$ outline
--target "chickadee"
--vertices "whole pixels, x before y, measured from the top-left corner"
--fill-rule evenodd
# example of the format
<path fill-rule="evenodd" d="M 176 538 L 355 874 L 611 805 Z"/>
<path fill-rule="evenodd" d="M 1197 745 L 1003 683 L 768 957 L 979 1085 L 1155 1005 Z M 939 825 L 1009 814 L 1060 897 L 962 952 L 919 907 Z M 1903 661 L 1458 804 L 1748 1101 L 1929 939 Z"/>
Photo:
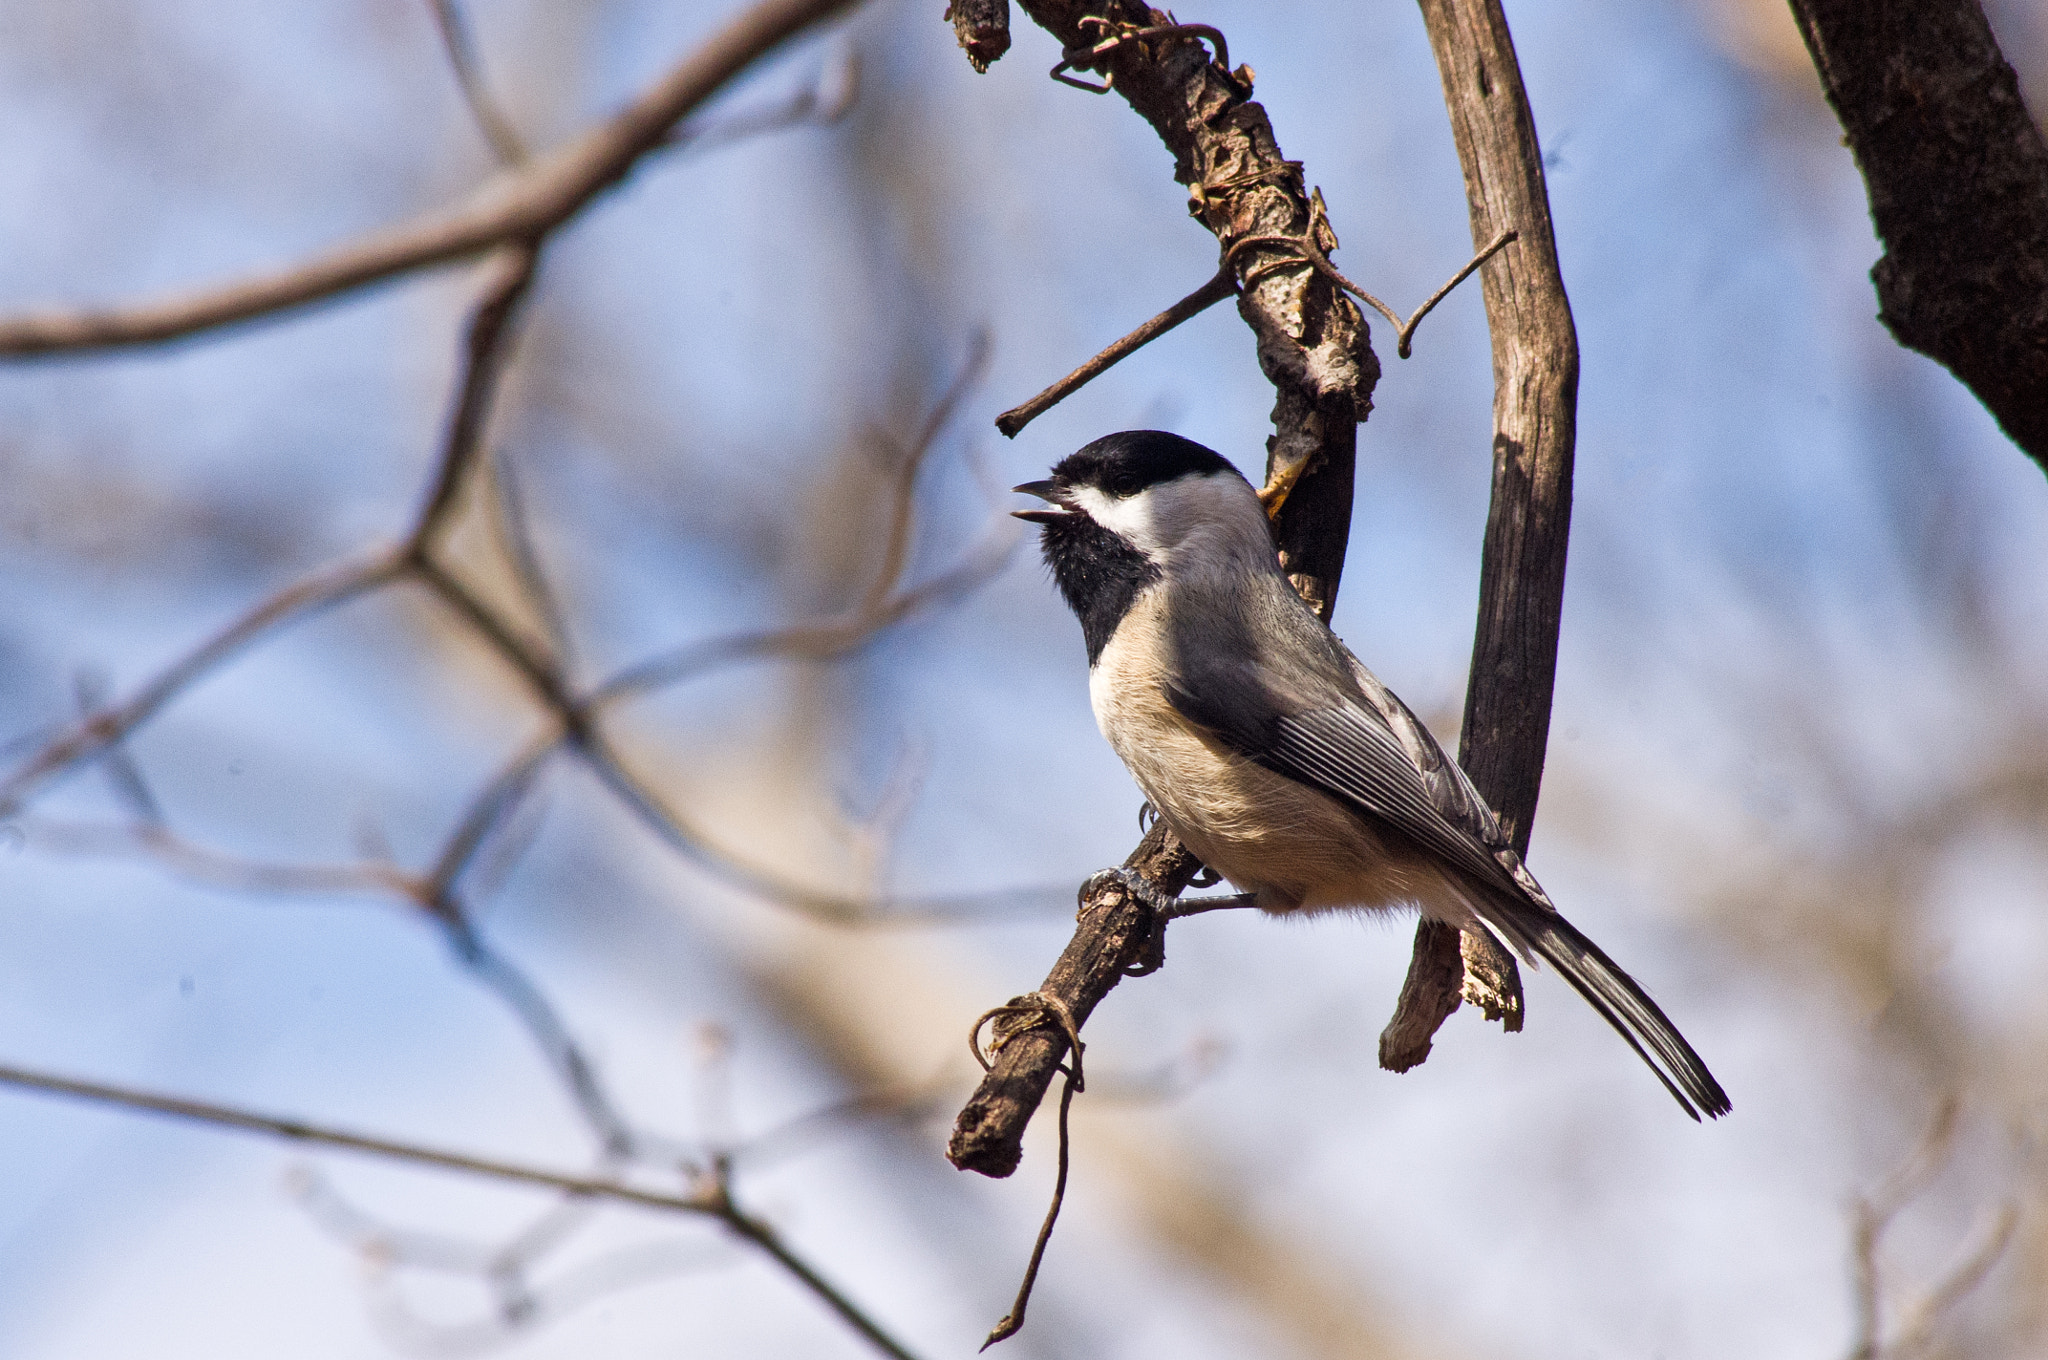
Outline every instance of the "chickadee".
<path fill-rule="evenodd" d="M 1546 959 L 1622 1035 L 1692 1117 L 1725 1115 L 1731 1102 L 1706 1066 L 1642 988 L 1560 914 L 1513 850 L 1494 813 L 1421 723 L 1310 610 L 1281 572 L 1265 509 L 1246 479 L 1223 456 L 1183 438 L 1158 431 L 1131 431 L 1100 438 L 1057 464 L 1050 479 L 1015 487 L 1050 504 L 1014 514 L 1043 526 L 1042 550 L 1060 591 L 1080 621 L 1090 665 L 1090 697 L 1099 727 L 1167 826 L 1202 863 L 1240 889 L 1246 904 L 1273 914 L 1410 906 L 1462 930 L 1483 929 L 1530 964 Z"/>

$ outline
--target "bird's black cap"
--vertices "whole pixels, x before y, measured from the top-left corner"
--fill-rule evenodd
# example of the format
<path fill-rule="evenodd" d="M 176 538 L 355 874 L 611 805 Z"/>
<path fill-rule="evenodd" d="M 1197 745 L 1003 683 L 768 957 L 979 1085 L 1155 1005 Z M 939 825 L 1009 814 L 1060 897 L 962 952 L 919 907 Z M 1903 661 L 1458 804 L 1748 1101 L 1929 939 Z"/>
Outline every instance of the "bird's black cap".
<path fill-rule="evenodd" d="M 1192 474 L 1207 475 L 1222 472 L 1243 476 L 1229 461 L 1207 447 L 1174 434 L 1154 430 L 1120 431 L 1092 442 L 1061 461 L 1053 470 L 1053 482 L 1067 486 L 1092 486 L 1116 495 L 1128 496 L 1158 484 Z"/>

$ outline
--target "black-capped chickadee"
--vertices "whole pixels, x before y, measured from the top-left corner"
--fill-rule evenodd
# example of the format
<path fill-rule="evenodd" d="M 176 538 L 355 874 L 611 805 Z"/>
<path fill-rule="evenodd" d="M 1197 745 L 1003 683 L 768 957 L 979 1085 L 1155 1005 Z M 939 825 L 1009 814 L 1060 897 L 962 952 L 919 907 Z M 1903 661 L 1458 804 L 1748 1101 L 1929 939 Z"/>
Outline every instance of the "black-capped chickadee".
<path fill-rule="evenodd" d="M 1706 1066 L 1642 988 L 1560 914 L 1510 846 L 1496 816 L 1423 725 L 1308 608 L 1281 571 L 1264 507 L 1245 478 L 1220 454 L 1171 433 L 1132 430 L 1097 440 L 1057 464 L 1050 479 L 1015 487 L 1050 504 L 1014 514 L 1042 525 L 1043 552 L 1058 588 L 1080 621 L 1090 666 L 1090 696 L 1099 726 L 1161 818 L 1199 861 L 1241 890 L 1243 901 L 1273 914 L 1408 906 L 1463 930 L 1484 929 L 1527 962 L 1548 961 L 1625 1038 L 1693 1118 L 1727 1114 L 1731 1102 Z"/>

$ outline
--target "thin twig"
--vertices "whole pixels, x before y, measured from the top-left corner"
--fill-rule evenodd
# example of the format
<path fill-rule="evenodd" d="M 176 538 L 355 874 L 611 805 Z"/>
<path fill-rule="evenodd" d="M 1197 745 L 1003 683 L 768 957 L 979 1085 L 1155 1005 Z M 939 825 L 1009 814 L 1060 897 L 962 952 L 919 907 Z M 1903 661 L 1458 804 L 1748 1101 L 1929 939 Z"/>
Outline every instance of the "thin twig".
<path fill-rule="evenodd" d="M 671 131 L 663 144 L 699 152 L 726 146 L 742 140 L 796 126 L 826 126 L 840 121 L 858 101 L 863 72 L 857 47 L 842 39 L 835 43 L 830 54 L 812 82 L 788 98 L 757 108 L 688 119 Z"/>
<path fill-rule="evenodd" d="M 1413 334 L 1423 319 L 1466 278 L 1518 236 L 1514 229 L 1504 229 L 1477 252 L 1404 321 L 1389 305 L 1348 278 L 1333 264 L 1317 240 L 1319 221 L 1312 221 L 1309 230 L 1297 236 L 1287 235 L 1248 236 L 1235 241 L 1226 256 L 1226 265 L 1243 249 L 1259 247 L 1279 247 L 1298 254 L 1301 260 L 1317 269 L 1337 285 L 1374 308 L 1396 329 L 1398 357 L 1410 358 Z M 1260 272 L 1277 266 L 1271 262 L 1257 267 Z M 1314 200 L 1320 220 L 1321 200 L 1319 194 Z M 1286 266 L 1283 258 L 1278 267 Z"/>
<path fill-rule="evenodd" d="M 260 1114 L 227 1106 L 0 1065 L 0 1084 L 374 1156 L 641 1207 L 714 1218 L 763 1251 L 883 1353 L 900 1360 L 916 1358 L 806 1262 L 789 1251 L 766 1224 L 741 1210 L 723 1179 L 712 1179 L 687 1196 L 649 1190 L 608 1178 L 582 1176 Z"/>
<path fill-rule="evenodd" d="M 439 851 L 422 887 L 430 899 L 438 898 L 452 890 L 494 831 L 507 819 L 529 791 L 545 763 L 560 744 L 559 733 L 551 733 L 531 743 L 478 792 Z"/>
<path fill-rule="evenodd" d="M 1502 231 L 1487 245 L 1476 252 L 1466 265 L 1453 275 L 1412 314 L 1405 323 L 1397 322 L 1397 354 L 1402 358 L 1410 357 L 1412 337 L 1417 326 L 1445 297 L 1496 253 L 1518 238 L 1516 231 L 1511 228 Z M 1391 313 L 1387 313 L 1390 320 L 1395 320 Z"/>
<path fill-rule="evenodd" d="M 0 782 L 0 816 L 12 815 L 28 792 L 52 776 L 91 757 L 128 735 L 215 666 L 275 629 L 385 585 L 404 573 L 403 553 L 387 550 L 312 574 L 271 595 L 165 669 L 124 704 L 96 713 L 38 749 L 31 758 Z"/>
<path fill-rule="evenodd" d="M 536 652 L 511 623 L 489 607 L 450 570 L 431 557 L 422 556 L 414 561 L 412 575 L 474 632 L 528 685 L 535 700 L 561 720 L 571 740 L 581 740 L 586 719 L 584 705 L 569 689 L 550 658 Z"/>
<path fill-rule="evenodd" d="M 83 856 L 144 855 L 180 878 L 236 892 L 315 894 L 361 894 L 413 896 L 420 885 L 396 867 L 369 862 L 357 864 L 279 864 L 245 858 L 198 845 L 162 826 L 144 821 L 115 825 L 24 818 L 19 824 L 33 845 L 62 854 Z"/>
<path fill-rule="evenodd" d="M 1003 435 L 1014 438 L 1032 420 L 1138 349 L 1236 292 L 1236 280 L 1226 267 L 1192 293 L 1109 346 L 1051 386 L 1029 400 L 1000 414 L 994 424 Z"/>
<path fill-rule="evenodd" d="M 522 139 L 491 94 L 483 77 L 471 34 L 457 0 L 430 0 L 447 59 L 469 111 L 498 159 L 504 165 L 515 166 L 528 159 L 529 153 Z"/>
<path fill-rule="evenodd" d="M 540 250 L 536 242 L 522 242 L 502 248 L 485 262 L 484 281 L 466 331 L 463 364 L 456 397 L 431 484 L 408 543 L 417 550 L 426 550 L 445 526 L 467 473 L 482 453 L 486 425 L 506 360 L 511 323 L 536 274 Z"/>
<path fill-rule="evenodd" d="M 633 1156 L 638 1138 L 601 1083 L 589 1057 L 577 1043 L 547 997 L 524 973 L 489 947 L 457 911 L 449 913 L 444 928 L 462 966 L 504 1001 L 521 1021 L 572 1096 L 608 1156 Z"/>
<path fill-rule="evenodd" d="M 542 626 L 552 656 L 557 665 L 566 665 L 571 659 L 571 635 L 557 595 L 548 582 L 534 538 L 524 492 L 510 458 L 500 451 L 490 463 L 494 511 L 490 521 L 519 583 Z"/>
<path fill-rule="evenodd" d="M 809 1264 L 789 1250 L 766 1223 L 741 1211 L 728 1198 L 719 1216 L 732 1232 L 753 1244 L 779 1263 L 786 1271 L 800 1280 L 822 1301 L 879 1350 L 897 1360 L 916 1360 L 915 1356 L 883 1330 L 847 1297 L 817 1274 Z"/>
<path fill-rule="evenodd" d="M 0 1084 L 330 1147 L 645 1207 L 696 1214 L 718 1215 L 716 1196 L 701 1191 L 684 1196 L 643 1189 L 609 1179 L 588 1177 L 342 1130 L 298 1120 L 265 1115 L 228 1106 L 0 1065 Z"/>
<path fill-rule="evenodd" d="M 958 894 L 879 899 L 818 889 L 791 882 L 772 871 L 746 863 L 717 849 L 712 839 L 671 807 L 626 766 L 601 733 L 593 730 L 577 748 L 587 764 L 640 821 L 668 846 L 719 879 L 755 897 L 833 925 L 852 927 L 927 925 L 938 922 L 1014 918 L 1017 914 L 1044 910 L 1063 890 L 1041 887 Z"/>
<path fill-rule="evenodd" d="M 1924 1353 L 1933 1341 L 1936 1327 L 1961 1301 L 1982 1284 L 2010 1246 L 2020 1214 L 2017 1205 L 2007 1201 L 2001 1208 L 1976 1247 L 1966 1252 L 1956 1266 L 1909 1311 L 1890 1349 L 1898 1357 L 1912 1357 Z"/>
<path fill-rule="evenodd" d="M 586 711 L 595 716 L 628 699 L 702 674 L 712 667 L 741 661 L 777 658 L 819 661 L 843 658 L 874 642 L 881 632 L 920 613 L 961 599 L 1000 572 L 1012 557 L 1020 538 L 1007 524 L 998 524 L 990 536 L 955 567 L 855 615 L 707 639 L 633 664 L 595 687 L 584 702 Z"/>
<path fill-rule="evenodd" d="M 1067 1040 L 1068 1060 L 1058 1069 L 1065 1077 L 1058 1113 L 1057 1171 L 1053 1192 L 1012 1306 L 984 1340 L 981 1351 L 1016 1334 L 1022 1328 L 1043 1258 L 1062 1208 L 1070 1171 L 1070 1111 L 1074 1095 L 1085 1089 L 1083 1065 L 1084 1044 L 1079 1037 L 1076 1016 L 1061 999 L 1039 991 L 1013 1000 L 982 1015 L 969 1030 L 969 1049 L 986 1074 L 994 1065 L 981 1049 L 978 1035 L 984 1023 L 995 1022 L 993 1047 L 998 1051 L 1025 1031 L 1051 1023 Z"/>

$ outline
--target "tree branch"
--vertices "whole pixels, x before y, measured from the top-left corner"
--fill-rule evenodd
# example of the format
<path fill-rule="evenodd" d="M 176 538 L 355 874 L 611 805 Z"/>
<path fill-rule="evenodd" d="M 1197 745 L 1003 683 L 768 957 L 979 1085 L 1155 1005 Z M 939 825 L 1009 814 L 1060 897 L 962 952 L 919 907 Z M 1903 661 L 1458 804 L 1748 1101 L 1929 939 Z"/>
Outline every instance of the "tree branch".
<path fill-rule="evenodd" d="M 1873 221 L 1886 252 L 1871 270 L 1883 320 L 1899 343 L 1936 359 L 1979 396 L 2011 439 L 2048 470 L 2048 146 L 2022 101 L 2014 72 L 2001 54 L 1978 0 L 1792 0 L 1791 7 L 1866 184 Z"/>
<path fill-rule="evenodd" d="M 1009 0 L 951 0 L 945 15 L 953 24 L 957 41 L 977 73 L 985 73 L 989 65 L 1000 58 L 1010 48 L 1009 17 Z"/>
<path fill-rule="evenodd" d="M 510 167 L 526 160 L 530 154 L 513 124 L 492 95 L 482 73 L 471 34 L 457 0 L 430 0 L 446 57 L 469 111 L 499 162 Z"/>
<path fill-rule="evenodd" d="M 1492 495 L 1482 554 L 1480 605 L 1461 736 L 1460 763 L 1501 819 L 1519 854 L 1526 852 L 1543 770 L 1554 685 L 1570 515 L 1578 365 L 1575 331 L 1557 260 L 1539 144 L 1506 20 L 1498 0 L 1420 0 L 1463 169 L 1475 247 L 1511 230 L 1518 236 L 1480 273 L 1492 342 L 1495 384 Z M 1434 1032 L 1463 999 L 1512 1030 L 1521 1028 L 1522 996 L 1515 961 L 1493 939 L 1425 921 L 1418 926 L 1410 970 L 1380 1045 L 1381 1066 L 1401 1072 L 1425 1060 Z"/>
<path fill-rule="evenodd" d="M 782 1244 L 767 1223 L 743 1210 L 733 1199 L 725 1176 L 713 1175 L 689 1195 L 680 1195 L 648 1190 L 608 1178 L 587 1177 L 269 1116 L 220 1105 L 0 1065 L 0 1084 L 384 1158 L 641 1207 L 715 1218 L 738 1237 L 755 1245 L 883 1353 L 897 1360 L 915 1360 L 909 1352 L 805 1261 Z"/>
<path fill-rule="evenodd" d="M 216 327 L 289 310 L 421 268 L 458 261 L 506 242 L 534 242 L 559 227 L 600 194 L 625 178 L 642 157 L 664 146 L 674 124 L 718 92 L 754 61 L 794 35 L 848 8 L 855 0 L 765 0 L 739 15 L 625 109 L 575 142 L 488 182 L 465 206 L 371 235 L 287 269 L 134 306 L 48 311 L 0 319 L 0 357 L 84 351 L 164 342 Z"/>

